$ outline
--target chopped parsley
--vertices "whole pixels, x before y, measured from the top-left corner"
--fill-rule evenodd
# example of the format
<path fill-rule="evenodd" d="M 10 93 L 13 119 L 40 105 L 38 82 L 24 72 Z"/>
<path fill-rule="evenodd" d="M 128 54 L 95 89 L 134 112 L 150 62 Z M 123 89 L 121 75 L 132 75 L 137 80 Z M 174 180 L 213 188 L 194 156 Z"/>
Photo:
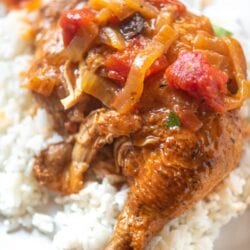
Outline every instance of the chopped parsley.
<path fill-rule="evenodd" d="M 214 31 L 216 35 L 216 36 L 221 38 L 224 37 L 229 37 L 233 35 L 233 33 L 227 30 L 220 26 L 214 25 L 213 26 Z"/>
<path fill-rule="evenodd" d="M 165 124 L 165 127 L 168 129 L 178 127 L 180 127 L 181 123 L 179 118 L 175 112 L 170 112 Z"/>

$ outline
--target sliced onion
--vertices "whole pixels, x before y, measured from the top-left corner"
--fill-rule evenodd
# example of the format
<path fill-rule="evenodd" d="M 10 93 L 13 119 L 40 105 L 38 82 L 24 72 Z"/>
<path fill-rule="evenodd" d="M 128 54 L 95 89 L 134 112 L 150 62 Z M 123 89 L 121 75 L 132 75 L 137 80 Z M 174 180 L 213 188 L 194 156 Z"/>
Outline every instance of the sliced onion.
<path fill-rule="evenodd" d="M 81 76 L 77 79 L 76 80 L 74 84 L 74 79 L 72 79 L 71 74 L 72 76 L 71 67 L 71 63 L 72 62 L 68 61 L 65 63 L 64 76 L 66 83 L 66 87 L 68 91 L 69 95 L 65 98 L 60 100 L 65 109 L 68 109 L 75 105 L 79 100 L 83 92 L 81 85 Z"/>
<path fill-rule="evenodd" d="M 215 52 L 217 52 L 223 55 L 227 55 L 228 49 L 227 51 L 227 47 L 224 41 L 220 38 L 209 35 L 208 33 L 201 32 L 197 34 L 194 40 L 194 47 L 197 49 L 207 50 L 211 50 Z"/>
<path fill-rule="evenodd" d="M 102 8 L 104 9 L 101 9 L 97 15 L 96 14 L 95 20 L 98 24 L 104 26 L 108 21 L 112 17 L 113 13 L 110 9 L 106 8 Z"/>
<path fill-rule="evenodd" d="M 83 55 L 86 51 L 87 50 L 87 46 L 86 46 L 88 42 L 86 43 L 84 43 L 84 39 L 82 36 L 78 36 L 78 35 L 74 37 L 70 43 L 65 49 L 65 54 L 70 61 L 78 62 L 82 59 Z"/>
<path fill-rule="evenodd" d="M 159 31 L 162 26 L 167 24 L 170 25 L 173 23 L 174 19 L 174 17 L 172 13 L 166 9 L 167 10 L 162 9 L 159 14 L 156 20 L 155 27 L 155 31 L 156 33 L 159 32 Z"/>
<path fill-rule="evenodd" d="M 152 18 L 157 17 L 157 16 L 159 13 L 158 9 L 149 3 L 143 0 L 124 0 L 125 4 L 131 9 L 137 12 L 140 12 L 144 17 L 148 18 Z"/>
<path fill-rule="evenodd" d="M 249 98 L 250 96 L 250 81 L 246 81 L 246 62 L 243 51 L 238 41 L 230 37 L 226 37 L 224 38 L 223 39 L 227 46 L 229 53 L 229 55 L 232 61 L 234 69 L 234 76 L 236 80 L 238 87 L 238 91 L 236 95 L 234 96 L 230 96 L 226 97 L 225 102 L 227 110 L 230 110 L 235 109 L 241 107 L 245 99 Z"/>
<path fill-rule="evenodd" d="M 88 70 L 86 65 L 83 63 L 80 64 L 79 69 L 79 75 L 76 80 L 72 79 L 71 74 L 72 74 L 71 69 L 71 63 L 67 62 L 65 65 L 64 76 L 66 81 L 67 87 L 69 94 L 66 98 L 62 99 L 61 102 L 66 110 L 77 104 L 84 93 L 88 94 L 96 98 L 102 102 L 102 103 L 108 107 L 110 107 L 115 98 L 118 91 L 118 87 L 104 78 L 98 76 L 92 72 Z"/>
<path fill-rule="evenodd" d="M 112 11 L 112 13 L 116 16 L 121 20 L 125 19 L 127 17 L 132 14 L 130 9 L 124 4 L 124 0 L 90 0 L 90 3 L 91 7 L 97 10 L 102 10 L 103 8 L 107 8 Z"/>
<path fill-rule="evenodd" d="M 147 18 L 152 18 L 156 17 L 159 13 L 158 9 L 149 3 L 143 0 L 90 0 L 90 3 L 93 8 L 97 10 L 102 10 L 103 8 L 107 8 L 111 10 L 118 18 L 122 20 L 131 15 L 133 11 L 139 12 L 144 16 Z"/>
<path fill-rule="evenodd" d="M 73 62 L 77 62 L 81 61 L 82 57 L 89 48 L 97 36 L 99 32 L 98 33 L 98 29 L 97 25 L 93 24 L 88 27 L 80 30 L 77 34 L 72 40 L 69 45 L 65 48 L 65 52 L 69 60 Z"/>
<path fill-rule="evenodd" d="M 142 94 L 144 86 L 144 81 L 146 73 L 155 61 L 157 59 L 163 54 L 164 54 L 176 38 L 177 34 L 175 30 L 168 25 L 164 25 L 157 34 L 152 40 L 136 57 L 131 67 L 125 86 L 120 93 L 112 105 L 112 107 L 121 113 L 126 113 L 130 111 L 139 100 Z"/>
<path fill-rule="evenodd" d="M 123 36 L 116 30 L 112 28 L 108 27 L 104 27 L 102 30 L 102 33 L 100 35 L 101 41 L 105 44 L 114 48 L 118 50 L 124 50 L 125 48 L 125 42 Z"/>
<path fill-rule="evenodd" d="M 85 68 L 80 69 L 81 81 L 81 87 L 84 92 L 96 98 L 102 102 L 105 106 L 110 107 L 116 96 L 118 91 L 118 87 L 109 81 L 97 75 L 90 71 Z"/>

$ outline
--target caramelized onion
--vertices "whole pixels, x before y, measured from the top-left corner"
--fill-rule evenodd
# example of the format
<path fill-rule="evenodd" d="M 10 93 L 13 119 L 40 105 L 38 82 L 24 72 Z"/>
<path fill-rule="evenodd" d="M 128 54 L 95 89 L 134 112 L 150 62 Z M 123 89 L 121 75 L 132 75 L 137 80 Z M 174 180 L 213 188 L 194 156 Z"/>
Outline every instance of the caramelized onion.
<path fill-rule="evenodd" d="M 101 41 L 105 44 L 118 50 L 124 50 L 125 48 L 125 42 L 123 36 L 116 30 L 110 27 L 105 27 L 102 29 L 102 33 L 100 35 Z"/>
<path fill-rule="evenodd" d="M 138 12 L 147 18 L 152 18 L 156 17 L 159 13 L 158 9 L 149 3 L 143 0 L 90 0 L 90 3 L 93 8 L 97 10 L 102 10 L 103 8 L 107 8 L 111 10 L 120 20 L 122 20 L 129 16 L 134 12 Z"/>
<path fill-rule="evenodd" d="M 112 105 L 112 107 L 119 111 L 121 113 L 125 113 L 131 110 L 134 106 L 139 100 L 142 94 L 144 86 L 144 81 L 146 74 L 148 70 L 152 65 L 155 61 L 157 59 L 163 54 L 164 54 L 176 38 L 177 34 L 175 30 L 168 25 L 164 25 L 157 34 L 152 40 L 142 51 L 138 53 L 131 67 L 125 86 L 120 93 Z"/>
<path fill-rule="evenodd" d="M 229 53 L 229 55 L 232 61 L 234 69 L 234 76 L 238 86 L 238 91 L 236 95 L 234 96 L 230 96 L 226 97 L 225 101 L 226 107 L 229 110 L 235 109 L 241 107 L 245 99 L 249 98 L 250 96 L 250 81 L 246 81 L 246 61 L 241 47 L 237 40 L 234 39 L 229 37 L 222 38 L 225 42 L 227 46 Z"/>
<path fill-rule="evenodd" d="M 90 47 L 93 42 L 97 36 L 98 34 L 98 29 L 97 25 L 93 24 L 87 28 L 81 29 L 77 34 L 72 40 L 69 45 L 65 48 L 65 52 L 67 56 L 70 61 L 77 62 L 81 61 L 82 57 L 85 53 Z"/>
<path fill-rule="evenodd" d="M 66 98 L 62 99 L 61 102 L 65 109 L 69 109 L 76 104 L 84 93 L 88 94 L 96 98 L 102 102 L 102 103 L 108 107 L 110 107 L 110 103 L 113 101 L 118 90 L 118 87 L 107 80 L 94 74 L 93 72 L 89 71 L 84 63 L 80 64 L 79 69 L 79 75 L 75 81 L 74 85 L 71 75 L 70 68 L 70 62 L 67 62 L 65 66 L 65 78 L 67 85 L 67 87 L 69 94 Z"/>
<path fill-rule="evenodd" d="M 96 98 L 102 102 L 105 106 L 110 107 L 115 97 L 118 90 L 118 87 L 112 83 L 88 70 L 84 67 L 83 67 L 81 68 L 80 69 L 80 73 L 81 79 L 80 77 L 81 83 L 81 87 L 84 93 L 88 94 Z"/>
<path fill-rule="evenodd" d="M 125 4 L 131 9 L 142 14 L 144 17 L 148 18 L 152 18 L 156 17 L 159 13 L 159 12 L 156 7 L 155 7 L 149 3 L 143 0 L 124 0 Z"/>
<path fill-rule="evenodd" d="M 103 8 L 103 10 L 102 8 L 96 16 L 95 19 L 96 23 L 98 23 L 100 25 L 105 25 L 112 16 L 113 14 L 111 10 L 107 8 Z"/>
<path fill-rule="evenodd" d="M 61 99 L 61 102 L 65 109 L 68 109 L 75 105 L 79 100 L 83 92 L 81 84 L 81 76 L 77 79 L 76 80 L 72 78 L 71 63 L 72 62 L 68 61 L 65 63 L 64 76 L 66 83 L 66 87 L 68 91 L 69 95 L 63 99 Z M 75 80 L 75 84 L 74 81 L 74 80 Z"/>
<path fill-rule="evenodd" d="M 156 20 L 155 27 L 155 32 L 158 32 L 162 26 L 167 24 L 170 25 L 171 25 L 174 20 L 174 17 L 172 13 L 167 10 L 163 9 L 159 14 Z"/>
<path fill-rule="evenodd" d="M 208 34 L 208 33 L 201 32 L 197 34 L 194 40 L 194 46 L 196 49 L 209 50 L 216 52 L 217 52 L 223 55 L 227 55 L 227 47 L 225 43 L 222 39 Z"/>
<path fill-rule="evenodd" d="M 101 10 L 105 8 L 108 9 L 116 16 L 121 20 L 125 19 L 127 17 L 132 14 L 131 9 L 130 9 L 124 4 L 124 0 L 91 0 L 89 1 L 91 6 L 92 7 L 97 10 Z"/>

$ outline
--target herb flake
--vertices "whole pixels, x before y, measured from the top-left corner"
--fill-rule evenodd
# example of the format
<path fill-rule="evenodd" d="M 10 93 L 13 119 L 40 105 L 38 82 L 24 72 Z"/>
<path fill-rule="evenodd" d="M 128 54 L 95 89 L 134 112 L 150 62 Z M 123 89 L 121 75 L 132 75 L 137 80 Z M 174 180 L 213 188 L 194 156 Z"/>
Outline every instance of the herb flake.
<path fill-rule="evenodd" d="M 181 123 L 179 118 L 175 112 L 170 112 L 165 124 L 165 126 L 168 130 L 169 129 L 177 127 L 180 127 Z"/>
<path fill-rule="evenodd" d="M 233 33 L 220 26 L 216 25 L 213 25 L 214 33 L 215 31 L 216 36 L 220 38 L 225 37 L 230 37 L 234 34 Z"/>

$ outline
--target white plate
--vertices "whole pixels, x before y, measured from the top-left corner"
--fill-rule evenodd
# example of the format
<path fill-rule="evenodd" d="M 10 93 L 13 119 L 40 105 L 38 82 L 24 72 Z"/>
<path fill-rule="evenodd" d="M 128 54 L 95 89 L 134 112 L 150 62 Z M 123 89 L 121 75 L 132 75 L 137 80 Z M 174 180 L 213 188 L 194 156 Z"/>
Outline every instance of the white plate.
<path fill-rule="evenodd" d="M 250 248 L 250 208 L 245 214 L 240 217 L 236 219 L 233 219 L 228 225 L 224 227 L 219 238 L 217 239 L 216 244 L 215 250 L 249 250 Z"/>

